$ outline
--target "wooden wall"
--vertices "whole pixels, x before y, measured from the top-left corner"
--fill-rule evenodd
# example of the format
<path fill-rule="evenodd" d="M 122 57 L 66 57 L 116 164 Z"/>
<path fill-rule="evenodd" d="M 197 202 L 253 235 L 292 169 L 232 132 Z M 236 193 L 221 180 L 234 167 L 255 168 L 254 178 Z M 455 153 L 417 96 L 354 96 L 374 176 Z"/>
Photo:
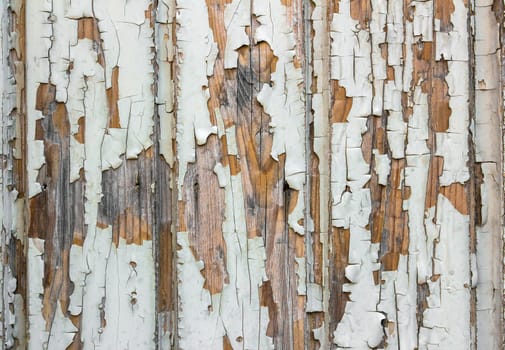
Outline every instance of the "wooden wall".
<path fill-rule="evenodd" d="M 0 0 L 1 188 L 0 335 L 3 349 L 224 349 L 305 349 L 498 350 L 503 348 L 503 169 L 504 5 L 499 0 Z"/>

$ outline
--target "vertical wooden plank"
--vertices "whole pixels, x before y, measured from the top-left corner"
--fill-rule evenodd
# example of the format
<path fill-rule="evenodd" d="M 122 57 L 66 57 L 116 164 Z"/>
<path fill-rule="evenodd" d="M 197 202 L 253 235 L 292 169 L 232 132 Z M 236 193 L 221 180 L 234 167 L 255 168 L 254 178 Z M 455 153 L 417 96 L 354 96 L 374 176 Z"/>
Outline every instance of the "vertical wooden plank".
<path fill-rule="evenodd" d="M 24 219 L 25 197 L 26 199 L 25 182 L 26 150 L 24 145 L 25 125 L 24 84 L 24 1 L 3 1 L 0 19 L 1 53 L 2 69 L 0 73 L 1 108 L 2 117 L 1 122 L 1 134 L 2 170 L 0 176 L 2 189 L 0 209 L 2 224 L 1 244 L 2 268 L 2 290 L 1 315 L 2 325 L 2 349 L 22 348 L 26 347 L 25 323 L 26 279 L 25 265 L 26 261 L 24 246 L 25 240 Z"/>
<path fill-rule="evenodd" d="M 501 326 L 503 311 L 502 296 L 495 292 L 503 287 L 498 282 L 503 274 L 502 264 L 500 260 L 503 243 L 500 232 L 503 198 L 501 189 L 503 185 L 502 176 L 500 176 L 502 148 L 496 146 L 502 144 L 499 131 L 501 127 L 502 101 L 500 81 L 500 27 L 503 22 L 503 3 L 478 0 L 472 2 L 475 10 L 473 19 L 474 23 L 473 48 L 474 75 L 473 88 L 475 89 L 474 126 L 472 137 L 475 149 L 475 161 L 472 174 L 474 178 L 475 194 L 474 204 L 476 232 L 476 253 L 472 274 L 472 285 L 476 290 L 476 345 L 478 349 L 500 349 L 503 345 L 503 330 Z"/>
<path fill-rule="evenodd" d="M 304 348 L 304 303 L 306 294 L 303 225 L 305 163 L 304 158 L 305 121 L 301 48 L 301 41 L 297 41 L 297 9 L 301 10 L 300 3 L 249 1 L 218 2 L 179 1 L 177 20 L 180 28 L 177 33 L 178 93 L 177 123 L 178 195 L 178 244 L 179 348 L 193 348 L 204 345 L 208 348 Z"/>
<path fill-rule="evenodd" d="M 156 69 L 156 89 L 157 121 L 155 125 L 155 133 L 158 137 L 156 144 L 155 177 L 156 195 L 154 212 L 156 223 L 155 256 L 158 267 L 157 272 L 156 287 L 157 323 L 158 341 L 157 345 L 159 349 L 170 349 L 175 346 L 176 334 L 176 311 L 177 305 L 175 263 L 175 224 L 174 215 L 176 208 L 171 204 L 176 202 L 174 196 L 177 192 L 175 186 L 175 94 L 174 78 L 175 62 L 175 1 L 162 0 L 157 2 L 157 8 L 153 10 L 155 21 Z"/>
<path fill-rule="evenodd" d="M 306 41 L 310 37 L 309 53 L 312 61 L 306 63 L 305 69 L 310 71 L 305 73 L 310 75 L 310 81 L 306 81 L 310 90 L 309 94 L 312 119 L 310 126 L 309 143 L 311 153 L 307 155 L 310 176 L 307 193 L 310 200 L 310 208 L 308 208 L 308 221 L 313 223 L 312 229 L 308 226 L 307 247 L 307 282 L 318 286 L 321 290 L 321 309 L 312 310 L 308 309 L 308 337 L 306 341 L 308 349 L 325 349 L 330 347 L 331 337 L 329 330 L 331 326 L 331 320 L 330 297 L 334 300 L 334 296 L 337 292 L 336 288 L 331 288 L 328 262 L 331 250 L 329 245 L 330 233 L 330 216 L 329 212 L 330 194 L 330 163 L 329 158 L 330 140 L 329 135 L 330 125 L 329 121 L 330 109 L 330 86 L 329 75 L 330 43 L 329 30 L 327 18 L 330 2 L 324 0 L 314 2 L 310 15 L 311 30 L 306 35 Z"/>
<path fill-rule="evenodd" d="M 332 240 L 333 255 L 331 269 L 333 278 L 340 291 L 335 296 L 333 316 L 332 342 L 338 347 L 363 348 L 380 346 L 383 338 L 382 320 L 386 317 L 377 309 L 380 299 L 380 286 L 377 279 L 380 267 L 378 257 L 380 243 L 370 232 L 369 217 L 372 209 L 371 190 L 368 184 L 371 178 L 370 159 L 372 152 L 370 148 L 370 125 L 372 113 L 373 93 L 372 48 L 370 19 L 372 7 L 370 1 L 340 1 L 333 4 L 330 14 L 330 32 L 331 42 L 330 78 L 332 82 L 331 148 Z M 384 2 L 382 5 L 374 11 L 384 11 Z"/>
<path fill-rule="evenodd" d="M 64 349 L 68 348 L 127 347 L 153 348 L 155 344 L 155 274 L 152 241 L 154 226 L 154 202 L 155 182 L 152 138 L 154 122 L 153 68 L 154 52 L 154 20 L 151 15 L 152 1 L 130 3 L 118 0 L 112 2 L 94 1 L 76 2 L 28 1 L 26 15 L 31 24 L 27 31 L 27 125 L 29 212 L 28 237 L 29 348 Z"/>

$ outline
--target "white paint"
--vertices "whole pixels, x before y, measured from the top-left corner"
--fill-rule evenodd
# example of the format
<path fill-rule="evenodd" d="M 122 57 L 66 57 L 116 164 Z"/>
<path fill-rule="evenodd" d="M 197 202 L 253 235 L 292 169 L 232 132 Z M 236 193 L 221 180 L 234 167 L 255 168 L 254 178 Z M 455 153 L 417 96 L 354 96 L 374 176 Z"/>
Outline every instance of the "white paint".
<path fill-rule="evenodd" d="M 106 63 L 106 86 L 111 87 L 111 72 L 115 65 L 119 68 L 119 76 L 118 80 L 119 90 L 118 103 L 120 123 L 122 128 L 129 128 L 126 137 L 126 148 L 125 152 L 128 159 L 137 158 L 142 151 L 148 149 L 152 144 L 151 135 L 153 131 L 154 97 L 152 91 L 152 86 L 154 82 L 152 62 L 154 58 L 154 47 L 153 32 L 149 20 L 145 18 L 145 13 L 153 3 L 149 0 L 124 3 L 124 0 L 100 1 L 95 6 L 96 14 L 100 20 L 98 24 L 100 29 L 104 34 L 104 51 Z"/>

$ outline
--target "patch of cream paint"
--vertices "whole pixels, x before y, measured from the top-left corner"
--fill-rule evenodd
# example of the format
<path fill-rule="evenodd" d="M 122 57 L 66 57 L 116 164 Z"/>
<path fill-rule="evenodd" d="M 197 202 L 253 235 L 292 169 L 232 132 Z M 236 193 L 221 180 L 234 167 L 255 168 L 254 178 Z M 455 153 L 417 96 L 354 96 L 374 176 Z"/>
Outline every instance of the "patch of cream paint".
<path fill-rule="evenodd" d="M 119 70 L 118 79 L 119 92 L 118 97 L 119 118 L 121 127 L 129 129 L 126 135 L 126 155 L 128 159 L 137 158 L 142 151 L 148 149 L 152 144 L 151 135 L 153 131 L 154 99 L 152 87 L 154 83 L 154 69 L 152 63 L 154 59 L 154 33 L 150 21 L 145 15 L 145 11 L 149 11 L 152 1 L 146 0 L 125 3 L 121 0 L 113 0 L 111 1 L 101 1 L 95 9 L 100 20 L 98 23 L 100 31 L 104 33 L 104 52 L 106 63 L 106 76 L 107 88 L 111 86 L 111 69 L 117 66 Z M 129 49 L 123 50 L 126 46 Z"/>
<path fill-rule="evenodd" d="M 385 317 L 384 322 L 384 332 L 386 336 L 386 345 L 385 349 L 399 349 L 399 345 L 398 318 L 397 319 L 398 311 L 398 307 L 397 286 L 399 274 L 400 271 L 381 271 L 381 287 L 380 302 L 378 306 L 378 310 L 384 313 Z M 401 270 L 401 266 L 399 262 L 398 266 Z"/>
<path fill-rule="evenodd" d="M 229 176 L 227 169 L 222 164 L 218 162 L 214 167 L 213 170 L 216 175 L 218 179 L 219 186 L 223 188 L 228 184 L 229 180 Z"/>
<path fill-rule="evenodd" d="M 421 40 L 424 42 L 429 42 L 433 41 L 433 0 L 413 0 L 410 6 L 414 8 L 413 31 L 414 36 L 421 36 Z"/>
<path fill-rule="evenodd" d="M 46 344 L 46 349 L 63 350 L 67 349 L 68 347 L 73 341 L 75 334 L 78 330 L 69 319 L 63 314 L 61 304 L 59 299 L 56 304 L 56 308 L 53 321 L 52 321 L 49 334 L 49 337 Z"/>
<path fill-rule="evenodd" d="M 72 293 L 69 298 L 70 299 L 69 303 L 68 310 L 70 314 L 75 316 L 81 314 L 82 310 L 83 296 L 86 269 L 85 271 L 82 266 L 83 256 L 83 247 L 73 244 L 70 249 L 70 255 L 69 260 L 70 264 L 69 271 L 69 277 L 74 285 L 74 289 Z"/>
<path fill-rule="evenodd" d="M 378 183 L 381 185 L 385 186 L 387 185 L 388 177 L 390 173 L 390 169 L 391 161 L 388 156 L 387 154 L 380 154 L 378 150 L 374 149 L 373 151 L 375 164 L 375 172 L 377 173 L 378 179 Z"/>
<path fill-rule="evenodd" d="M 249 37 L 244 28 L 251 25 L 250 10 L 251 5 L 249 0 L 235 0 L 229 4 L 227 4 L 224 13 L 224 25 L 226 29 L 227 36 L 226 37 L 226 43 L 224 55 L 224 68 L 227 69 L 237 67 L 238 56 L 237 49 L 241 47 L 249 44 Z"/>
<path fill-rule="evenodd" d="M 219 314 L 233 349 L 246 348 L 274 349 L 272 339 L 266 334 L 269 321 L 268 308 L 260 305 L 259 288 L 267 280 L 265 268 L 266 255 L 263 237 L 247 238 L 246 217 L 245 211 L 242 178 L 240 174 L 231 176 L 229 167 L 226 168 L 230 181 L 225 188 L 225 220 L 222 226 L 224 239 L 226 244 L 226 258 L 229 283 L 224 285 L 221 295 Z M 236 318 L 240 314 L 240 319 Z"/>
<path fill-rule="evenodd" d="M 39 297 L 44 294 L 43 280 L 44 272 L 44 262 L 43 258 L 44 250 L 44 240 L 36 238 L 28 238 L 28 244 L 27 261 L 28 259 L 27 273 L 28 319 L 29 324 L 28 331 L 28 349 L 39 349 L 45 346 L 47 349 L 47 343 L 49 334 L 46 328 L 46 322 L 42 314 L 42 299 Z"/>
<path fill-rule="evenodd" d="M 345 293 L 349 293 L 350 300 L 346 303 L 344 314 L 336 329 L 333 334 L 334 338 L 333 342 L 339 347 L 344 348 L 352 348 L 363 349 L 376 347 L 381 343 L 383 336 L 383 331 L 381 323 L 384 318 L 383 314 L 377 311 L 377 305 L 379 302 L 379 285 L 375 285 L 373 275 L 373 271 L 379 270 L 378 255 L 379 244 L 369 244 L 368 248 L 360 263 L 361 264 L 351 264 L 346 267 L 345 276 L 351 282 L 344 285 L 343 290 Z M 355 232 L 351 231 L 352 239 L 357 239 Z"/>
<path fill-rule="evenodd" d="M 433 274 L 439 276 L 428 281 L 430 294 L 427 299 L 428 307 L 423 313 L 423 321 L 419 334 L 419 349 L 470 349 L 471 340 L 470 335 L 470 287 L 471 283 L 469 247 L 469 216 L 460 214 L 447 198 L 439 193 L 437 201 L 437 212 L 436 221 L 439 228 L 439 233 L 434 251 L 433 262 Z M 460 310 L 455 314 L 453 310 Z"/>
<path fill-rule="evenodd" d="M 323 291 L 321 285 L 314 283 L 307 283 L 307 293 L 306 312 L 310 313 L 311 312 L 320 312 L 324 311 L 323 306 Z"/>
<path fill-rule="evenodd" d="M 297 294 L 300 295 L 306 295 L 307 293 L 306 278 L 306 262 L 305 257 L 295 257 L 296 268 L 297 282 Z"/>
<path fill-rule="evenodd" d="M 155 323 L 155 274 L 152 247 L 152 241 L 143 241 L 142 245 L 129 244 L 121 237 L 117 248 L 112 246 L 106 263 L 105 296 L 104 308 L 106 325 L 100 335 L 99 340 L 99 347 L 104 349 L 121 348 L 151 349 L 155 347 L 154 339 Z"/>

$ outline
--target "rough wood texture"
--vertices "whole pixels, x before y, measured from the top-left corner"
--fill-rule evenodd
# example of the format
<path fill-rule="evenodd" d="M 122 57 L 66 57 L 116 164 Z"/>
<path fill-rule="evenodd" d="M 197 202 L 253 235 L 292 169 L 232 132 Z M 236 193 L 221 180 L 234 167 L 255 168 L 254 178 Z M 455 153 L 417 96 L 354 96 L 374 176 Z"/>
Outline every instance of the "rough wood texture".
<path fill-rule="evenodd" d="M 3 349 L 365 349 L 502 349 L 504 345 L 503 220 L 504 186 L 503 116 L 505 91 L 503 5 L 501 0 L 51 0 L 0 0 L 1 192 L 0 336 Z"/>

